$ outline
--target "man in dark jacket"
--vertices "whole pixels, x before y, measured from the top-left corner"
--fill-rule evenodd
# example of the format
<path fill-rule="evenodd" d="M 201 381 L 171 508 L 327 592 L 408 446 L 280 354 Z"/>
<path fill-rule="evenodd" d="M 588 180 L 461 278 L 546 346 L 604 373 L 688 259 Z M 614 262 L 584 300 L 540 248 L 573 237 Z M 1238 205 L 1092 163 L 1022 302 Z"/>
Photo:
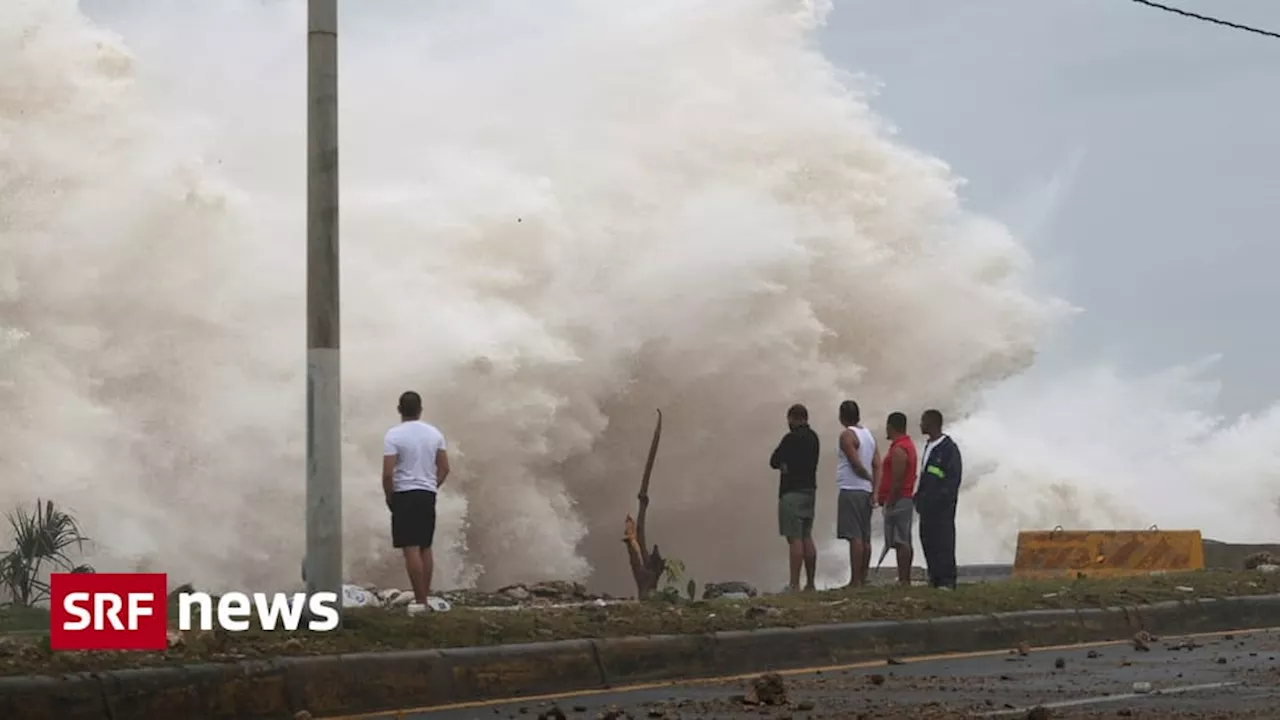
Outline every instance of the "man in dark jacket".
<path fill-rule="evenodd" d="M 787 415 L 788 431 L 772 454 L 769 465 L 780 473 L 778 512 L 780 534 L 789 542 L 790 576 L 788 589 L 793 592 L 799 589 L 800 568 L 803 563 L 806 573 L 806 591 L 815 588 L 816 550 L 811 534 L 814 520 L 816 487 L 816 473 L 820 451 L 818 435 L 809 427 L 807 407 L 797 403 L 789 409 Z"/>
<path fill-rule="evenodd" d="M 920 473 L 915 496 L 915 505 L 920 518 L 919 529 L 922 550 L 925 556 L 930 585 L 939 588 L 954 589 L 957 582 L 955 521 L 958 494 L 962 478 L 962 460 L 960 450 L 954 441 L 942 432 L 943 416 L 936 408 L 923 412 L 920 427 L 927 440 L 920 457 Z"/>

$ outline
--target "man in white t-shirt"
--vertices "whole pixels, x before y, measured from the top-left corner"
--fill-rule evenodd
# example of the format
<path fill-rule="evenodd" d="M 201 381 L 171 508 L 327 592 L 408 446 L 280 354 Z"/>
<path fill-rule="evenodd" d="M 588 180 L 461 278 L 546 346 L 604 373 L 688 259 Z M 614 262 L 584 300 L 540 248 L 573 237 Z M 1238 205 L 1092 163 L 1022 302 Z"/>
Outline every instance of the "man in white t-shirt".
<path fill-rule="evenodd" d="M 450 471 L 445 438 L 437 428 L 422 421 L 422 400 L 418 392 L 408 391 L 400 395 L 398 407 L 402 422 L 388 430 L 385 436 L 382 484 L 387 506 L 391 513 L 391 530 L 393 546 L 402 550 L 407 571 L 417 604 L 426 605 L 433 572 L 433 558 L 432 547 L 436 522 L 436 498 Z"/>

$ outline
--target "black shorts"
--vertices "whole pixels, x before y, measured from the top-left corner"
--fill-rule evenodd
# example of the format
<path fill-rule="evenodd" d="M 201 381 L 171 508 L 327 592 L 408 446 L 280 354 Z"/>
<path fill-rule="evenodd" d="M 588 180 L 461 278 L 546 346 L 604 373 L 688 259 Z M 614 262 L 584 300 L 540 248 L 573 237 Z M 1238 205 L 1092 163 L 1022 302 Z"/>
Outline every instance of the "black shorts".
<path fill-rule="evenodd" d="M 436 522 L 436 493 L 428 490 L 411 490 L 392 493 L 390 504 L 392 541 L 395 548 L 415 547 L 430 548 L 433 542 Z"/>

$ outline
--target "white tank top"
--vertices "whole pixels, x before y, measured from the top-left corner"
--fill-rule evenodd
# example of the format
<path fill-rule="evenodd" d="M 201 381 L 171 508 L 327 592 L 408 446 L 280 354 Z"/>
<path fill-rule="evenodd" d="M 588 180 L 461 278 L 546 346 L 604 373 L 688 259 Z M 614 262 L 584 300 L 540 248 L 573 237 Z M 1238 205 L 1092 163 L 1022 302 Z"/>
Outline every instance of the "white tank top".
<path fill-rule="evenodd" d="M 873 488 L 871 481 L 859 477 L 837 441 L 837 455 L 836 478 L 838 489 L 872 492 Z M 873 472 L 873 458 L 875 451 L 875 439 L 870 431 L 861 427 L 851 426 L 846 429 L 855 433 L 859 442 L 858 455 L 863 465 L 869 472 Z"/>

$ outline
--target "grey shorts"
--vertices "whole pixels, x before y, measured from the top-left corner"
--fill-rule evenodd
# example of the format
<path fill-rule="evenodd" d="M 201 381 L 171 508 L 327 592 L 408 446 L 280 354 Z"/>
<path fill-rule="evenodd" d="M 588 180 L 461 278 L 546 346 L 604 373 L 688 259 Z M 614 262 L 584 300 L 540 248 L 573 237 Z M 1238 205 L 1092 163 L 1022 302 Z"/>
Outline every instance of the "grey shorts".
<path fill-rule="evenodd" d="M 859 540 L 870 544 L 871 538 L 872 500 L 871 493 L 866 491 L 846 490 L 840 490 L 837 499 L 837 538 L 848 540 Z"/>
<path fill-rule="evenodd" d="M 914 512 L 914 501 L 910 498 L 900 498 L 891 506 L 886 507 L 884 511 L 884 536 L 886 545 L 890 547 L 913 546 L 911 537 Z"/>
<path fill-rule="evenodd" d="M 780 496 L 778 505 L 780 534 L 789 540 L 798 540 L 811 538 L 815 507 L 815 492 L 788 492 Z"/>

